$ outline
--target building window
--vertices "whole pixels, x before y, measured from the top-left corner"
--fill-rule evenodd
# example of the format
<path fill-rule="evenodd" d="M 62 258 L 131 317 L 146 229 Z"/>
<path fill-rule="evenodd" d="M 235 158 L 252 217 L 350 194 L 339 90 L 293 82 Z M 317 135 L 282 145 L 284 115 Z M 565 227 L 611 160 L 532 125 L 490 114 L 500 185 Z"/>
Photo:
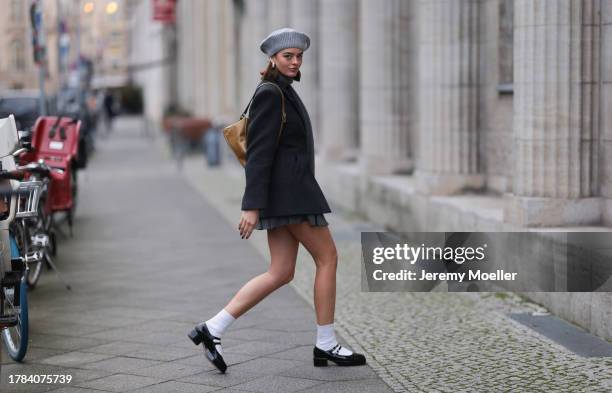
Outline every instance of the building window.
<path fill-rule="evenodd" d="M 499 75 L 498 92 L 501 94 L 513 94 L 513 83 L 514 61 L 513 51 L 514 31 L 514 0 L 500 0 L 499 7 L 499 44 L 498 42 Z"/>
<path fill-rule="evenodd" d="M 25 62 L 23 42 L 19 41 L 13 41 L 11 45 L 11 61 L 12 69 L 18 71 L 22 71 L 25 67 Z"/>

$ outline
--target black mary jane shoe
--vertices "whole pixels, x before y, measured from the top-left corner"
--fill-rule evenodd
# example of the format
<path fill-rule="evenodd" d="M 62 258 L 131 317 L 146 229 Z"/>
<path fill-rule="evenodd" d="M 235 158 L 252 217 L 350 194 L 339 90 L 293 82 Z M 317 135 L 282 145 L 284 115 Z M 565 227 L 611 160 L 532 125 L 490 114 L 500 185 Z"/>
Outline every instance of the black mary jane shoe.
<path fill-rule="evenodd" d="M 333 362 L 340 366 L 353 366 L 364 365 L 366 364 L 366 360 L 364 355 L 357 353 L 353 353 L 347 356 L 339 355 L 338 353 L 342 347 L 338 344 L 331 349 L 327 351 L 323 351 L 315 346 L 313 351 L 314 359 L 314 367 L 324 367 L 328 365 L 328 360 Z"/>
<path fill-rule="evenodd" d="M 221 373 L 225 373 L 227 366 L 221 354 L 217 351 L 216 346 L 221 344 L 220 338 L 213 336 L 209 331 L 205 324 L 195 327 L 188 335 L 188 336 L 196 346 L 203 342 L 204 350 L 206 357 Z"/>

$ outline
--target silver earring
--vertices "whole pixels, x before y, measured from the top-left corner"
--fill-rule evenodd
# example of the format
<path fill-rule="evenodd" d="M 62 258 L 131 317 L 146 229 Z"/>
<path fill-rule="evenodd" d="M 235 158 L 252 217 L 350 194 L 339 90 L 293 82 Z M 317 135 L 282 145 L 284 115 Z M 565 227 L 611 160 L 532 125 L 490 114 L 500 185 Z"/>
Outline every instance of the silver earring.
<path fill-rule="evenodd" d="M 273 61 L 272 63 L 272 69 L 275 69 L 276 67 L 276 65 Z"/>

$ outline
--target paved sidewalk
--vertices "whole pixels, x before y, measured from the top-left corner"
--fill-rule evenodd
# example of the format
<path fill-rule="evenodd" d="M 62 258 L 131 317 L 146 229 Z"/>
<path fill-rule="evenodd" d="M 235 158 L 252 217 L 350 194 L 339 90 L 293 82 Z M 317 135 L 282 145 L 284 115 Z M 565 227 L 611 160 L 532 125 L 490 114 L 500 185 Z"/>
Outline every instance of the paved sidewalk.
<path fill-rule="evenodd" d="M 339 253 L 336 324 L 350 345 L 367 353 L 370 365 L 397 392 L 539 392 L 612 392 L 612 358 L 583 358 L 508 317 L 510 313 L 545 313 L 546 310 L 513 294 L 471 293 L 361 293 L 361 265 L 360 232 L 381 230 L 353 215 L 344 213 L 332 204 L 333 213 L 327 216 Z M 239 207 L 244 185 L 244 171 L 229 158 L 229 164 L 219 169 L 207 169 L 202 158 L 193 156 L 184 164 L 185 176 L 230 223 L 236 225 L 239 218 Z M 301 247 L 295 277 L 292 284 L 305 299 L 311 302 L 314 271 L 314 263 Z M 251 241 L 264 257 L 268 254 L 264 233 L 256 233 Z"/>
<path fill-rule="evenodd" d="M 36 290 L 30 293 L 31 341 L 25 364 L 15 364 L 3 353 L 0 374 L 0 392 L 163 392 L 388 392 L 392 391 L 369 366 L 346 368 L 313 368 L 312 347 L 315 336 L 314 311 L 292 286 L 283 287 L 234 324 L 223 340 L 227 360 L 230 366 L 226 375 L 221 375 L 205 360 L 200 347 L 194 346 L 185 336 L 195 323 L 219 310 L 243 283 L 266 268 L 267 263 L 249 241 L 242 241 L 233 227 L 177 170 L 175 165 L 160 153 L 157 145 L 142 135 L 138 119 L 119 119 L 110 138 L 99 141 L 98 151 L 86 171 L 80 174 L 80 194 L 73 238 L 62 240 L 59 246 L 58 265 L 74 289 L 68 293 L 51 272 L 45 272 Z M 10 384 L 10 375 L 67 374 L 73 377 L 69 385 Z"/>
<path fill-rule="evenodd" d="M 294 282 L 273 294 L 234 324 L 223 341 L 230 367 L 226 376 L 218 375 L 185 336 L 193 324 L 217 311 L 246 280 L 265 269 L 268 252 L 265 233 L 257 230 L 248 242 L 240 239 L 236 231 L 244 178 L 241 168 L 229 165 L 221 169 L 206 169 L 202 157 L 189 157 L 180 173 L 161 151 L 162 139 L 153 144 L 141 135 L 138 121 L 121 119 L 113 136 L 100 142 L 98 153 L 80 178 L 81 192 L 74 238 L 62 240 L 57 261 L 75 290 L 67 293 L 51 272 L 47 272 L 30 298 L 32 339 L 25 364 L 15 364 L 3 354 L 0 381 L 0 392 L 89 392 L 100 391 L 171 392 L 294 392 L 480 391 L 612 392 L 612 360 L 608 358 L 582 358 L 507 317 L 508 312 L 546 311 L 513 295 L 424 293 L 361 293 L 359 232 L 382 229 L 333 207 L 328 219 L 340 254 L 336 323 L 345 343 L 367 354 L 370 367 L 317 369 L 311 366 L 311 348 L 315 333 L 312 305 L 313 260 L 301 248 Z M 8 375 L 70 374 L 74 380 L 69 386 L 8 385 Z"/>

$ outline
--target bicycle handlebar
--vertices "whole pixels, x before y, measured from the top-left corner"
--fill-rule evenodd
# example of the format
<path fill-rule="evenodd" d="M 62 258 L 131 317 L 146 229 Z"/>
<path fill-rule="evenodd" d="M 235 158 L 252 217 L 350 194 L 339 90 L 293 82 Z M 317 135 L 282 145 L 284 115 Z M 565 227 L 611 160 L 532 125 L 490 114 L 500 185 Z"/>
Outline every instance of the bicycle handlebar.
<path fill-rule="evenodd" d="M 49 177 L 53 171 L 53 173 L 63 174 L 65 171 L 59 168 L 53 168 L 48 165 L 42 160 L 38 162 L 32 162 L 22 166 L 18 166 L 15 170 L 34 173 L 47 177 Z"/>
<path fill-rule="evenodd" d="M 19 180 L 19 181 L 23 180 L 25 176 L 25 172 L 24 171 L 20 169 L 15 169 L 17 170 L 7 171 L 0 171 L 0 180 Z"/>
<path fill-rule="evenodd" d="M 36 163 L 30 163 L 22 166 L 18 166 L 15 170 L 6 170 L 0 171 L 0 180 L 15 180 L 22 181 L 25 177 L 27 172 L 38 174 L 45 177 L 50 177 L 52 172 L 54 173 L 63 174 L 65 171 L 62 169 L 49 167 L 46 163 L 42 162 Z"/>

